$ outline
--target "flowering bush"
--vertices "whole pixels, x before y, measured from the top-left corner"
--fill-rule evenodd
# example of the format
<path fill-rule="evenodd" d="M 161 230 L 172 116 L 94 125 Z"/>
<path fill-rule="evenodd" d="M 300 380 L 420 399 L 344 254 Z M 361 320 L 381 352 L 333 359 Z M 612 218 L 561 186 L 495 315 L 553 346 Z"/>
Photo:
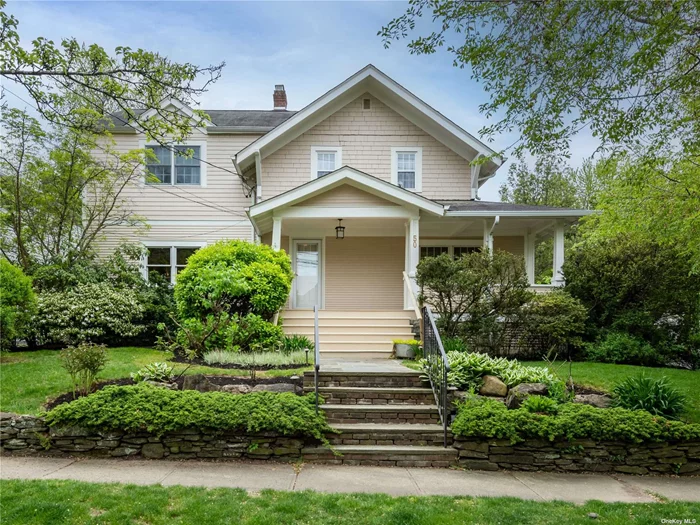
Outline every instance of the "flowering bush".
<path fill-rule="evenodd" d="M 37 338 L 41 344 L 58 343 L 72 343 L 88 341 L 108 343 L 118 339 L 136 336 L 145 328 L 138 322 L 143 314 L 143 307 L 134 292 L 126 289 L 117 290 L 107 283 L 80 284 L 74 288 L 59 292 L 46 292 L 38 296 L 38 313 L 34 326 Z"/>

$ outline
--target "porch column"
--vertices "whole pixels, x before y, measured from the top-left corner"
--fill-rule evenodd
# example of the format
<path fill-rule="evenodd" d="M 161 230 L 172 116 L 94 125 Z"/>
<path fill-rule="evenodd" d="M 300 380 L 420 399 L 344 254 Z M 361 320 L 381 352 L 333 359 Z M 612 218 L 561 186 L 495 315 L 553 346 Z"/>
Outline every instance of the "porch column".
<path fill-rule="evenodd" d="M 275 250 L 279 250 L 281 246 L 281 239 L 282 221 L 282 217 L 273 217 L 272 242 L 272 248 Z"/>
<path fill-rule="evenodd" d="M 419 221 L 420 217 L 411 217 L 407 223 L 406 234 L 406 272 L 410 281 L 413 294 L 416 296 L 418 295 L 418 288 L 416 282 L 416 271 L 419 260 L 420 252 Z M 411 303 L 409 298 L 406 294 L 405 299 L 405 307 L 409 309 Z"/>
<path fill-rule="evenodd" d="M 555 226 L 553 248 L 553 273 L 552 284 L 560 286 L 564 284 L 564 279 L 562 271 L 562 267 L 564 262 L 564 224 L 558 221 Z"/>
<path fill-rule="evenodd" d="M 525 266 L 527 278 L 530 285 L 535 284 L 535 236 L 529 229 L 524 238 L 524 243 Z"/>
<path fill-rule="evenodd" d="M 490 226 L 488 220 L 484 219 L 483 240 L 483 244 L 484 248 L 488 250 L 490 254 L 493 254 L 493 232 L 495 228 L 498 224 L 500 220 L 500 216 L 496 215 L 493 222 Z"/>

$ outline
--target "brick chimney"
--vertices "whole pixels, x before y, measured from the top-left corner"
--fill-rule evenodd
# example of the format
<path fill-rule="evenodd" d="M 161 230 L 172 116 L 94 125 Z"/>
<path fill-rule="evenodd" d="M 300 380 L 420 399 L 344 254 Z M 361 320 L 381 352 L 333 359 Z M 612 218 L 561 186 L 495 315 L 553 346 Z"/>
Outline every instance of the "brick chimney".
<path fill-rule="evenodd" d="M 287 110 L 287 98 L 285 89 L 283 85 L 275 85 L 275 89 L 273 95 L 273 100 L 274 110 Z"/>

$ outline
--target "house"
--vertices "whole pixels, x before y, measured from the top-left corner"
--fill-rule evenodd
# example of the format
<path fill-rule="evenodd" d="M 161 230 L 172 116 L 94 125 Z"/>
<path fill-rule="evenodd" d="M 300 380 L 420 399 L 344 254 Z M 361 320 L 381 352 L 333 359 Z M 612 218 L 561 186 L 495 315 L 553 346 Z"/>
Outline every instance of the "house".
<path fill-rule="evenodd" d="M 147 167 L 160 183 L 143 182 L 126 190 L 135 212 L 147 219 L 150 229 L 143 233 L 124 227 L 112 228 L 102 247 L 109 251 L 123 240 L 138 240 L 151 250 L 143 268 L 161 272 L 173 280 L 192 252 L 207 243 L 234 238 L 263 242 L 290 254 L 296 275 L 283 326 L 287 332 L 313 334 L 310 309 L 317 304 L 321 310 L 321 349 L 330 354 L 389 355 L 394 337 L 411 337 L 410 319 L 415 317 L 415 269 L 421 257 L 445 253 L 456 257 L 484 246 L 523 255 L 529 278 L 534 287 L 534 248 L 537 240 L 550 235 L 554 237 L 554 285 L 562 283 L 564 229 L 588 211 L 479 201 L 478 192 L 503 163 L 493 150 L 370 64 L 299 111 L 288 111 L 284 85 L 275 86 L 272 111 L 206 110 L 210 124 L 194 131 L 190 140 L 169 148 L 147 143 L 134 128 L 115 121 L 114 134 L 120 148 L 151 147 L 159 161 Z M 174 111 L 191 111 L 178 102 L 166 102 Z M 177 148 L 192 149 L 192 158 L 177 156 Z"/>

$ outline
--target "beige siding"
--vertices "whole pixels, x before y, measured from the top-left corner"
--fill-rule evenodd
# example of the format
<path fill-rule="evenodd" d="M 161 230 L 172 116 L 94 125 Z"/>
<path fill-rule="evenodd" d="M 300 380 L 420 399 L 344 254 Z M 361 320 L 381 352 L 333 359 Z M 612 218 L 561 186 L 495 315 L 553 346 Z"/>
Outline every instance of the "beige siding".
<path fill-rule="evenodd" d="M 347 207 L 393 206 L 397 205 L 380 197 L 346 184 L 306 200 L 296 205 L 297 206 Z"/>
<path fill-rule="evenodd" d="M 287 254 L 291 255 L 290 239 L 289 236 L 282 235 L 280 242 L 280 248 L 286 252 Z M 271 246 L 272 242 L 272 232 L 265 233 L 261 237 L 261 243 L 266 245 Z"/>
<path fill-rule="evenodd" d="M 182 240 L 191 239 L 203 242 L 227 238 L 251 239 L 251 225 L 244 211 L 251 203 L 250 198 L 246 197 L 240 180 L 236 174 L 231 159 L 233 155 L 258 137 L 257 135 L 197 135 L 191 139 L 206 142 L 206 187 L 161 185 L 157 186 L 139 183 L 130 184 L 122 193 L 124 200 L 133 213 L 148 221 L 179 221 L 179 225 L 154 225 L 146 232 L 125 228 L 113 228 L 108 231 L 105 238 L 99 244 L 99 251 L 104 254 L 122 241 L 153 240 Z M 139 148 L 139 137 L 135 135 L 118 134 L 114 136 L 117 151 L 124 152 Z M 218 225 L 214 222 L 206 225 L 186 225 L 187 221 L 226 221 L 234 224 Z M 94 155 L 104 158 L 108 155 L 102 150 L 97 150 Z"/>
<path fill-rule="evenodd" d="M 517 255 L 524 256 L 524 237 L 520 236 L 494 236 L 494 250 L 503 250 Z"/>
<path fill-rule="evenodd" d="M 325 308 L 331 310 L 403 310 L 403 280 L 405 240 L 403 237 L 349 237 L 339 241 L 333 237 L 325 237 Z"/>
<path fill-rule="evenodd" d="M 112 227 L 108 229 L 102 239 L 97 243 L 98 253 L 102 256 L 107 256 L 112 253 L 117 246 L 124 242 L 156 242 L 171 243 L 175 245 L 186 246 L 188 242 L 210 244 L 220 240 L 239 239 L 252 240 L 252 231 L 250 223 L 246 221 L 238 225 L 220 227 L 208 226 L 153 226 L 136 230 L 128 227 Z"/>
<path fill-rule="evenodd" d="M 470 199 L 470 163 L 455 153 L 372 96 L 364 94 L 285 146 L 263 159 L 262 164 L 263 199 L 268 199 L 311 180 L 311 146 L 342 146 L 342 163 L 387 181 L 391 181 L 391 147 L 422 146 L 423 168 L 422 195 L 432 199 Z M 365 97 L 372 99 L 372 110 L 362 110 L 362 101 Z"/>

